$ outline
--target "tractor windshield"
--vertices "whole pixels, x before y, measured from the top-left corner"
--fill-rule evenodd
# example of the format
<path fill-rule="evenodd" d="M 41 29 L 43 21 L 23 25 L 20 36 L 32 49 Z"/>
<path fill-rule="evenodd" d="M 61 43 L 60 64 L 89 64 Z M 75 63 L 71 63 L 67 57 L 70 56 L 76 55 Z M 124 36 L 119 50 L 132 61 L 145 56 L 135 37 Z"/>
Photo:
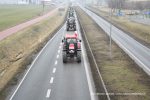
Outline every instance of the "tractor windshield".
<path fill-rule="evenodd" d="M 67 42 L 70 43 L 76 43 L 78 41 L 75 39 L 67 39 Z"/>

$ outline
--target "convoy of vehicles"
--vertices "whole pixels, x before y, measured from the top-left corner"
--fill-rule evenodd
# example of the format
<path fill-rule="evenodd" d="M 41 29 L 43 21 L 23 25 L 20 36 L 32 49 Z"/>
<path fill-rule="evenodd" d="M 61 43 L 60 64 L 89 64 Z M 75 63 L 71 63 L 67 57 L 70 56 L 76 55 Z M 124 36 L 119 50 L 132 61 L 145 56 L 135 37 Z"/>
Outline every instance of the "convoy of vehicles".
<path fill-rule="evenodd" d="M 63 56 L 63 63 L 67 63 L 68 60 L 73 59 L 77 61 L 79 64 L 81 61 L 81 41 L 78 37 L 78 34 L 76 30 L 76 26 L 75 13 L 74 9 L 71 7 L 70 7 L 68 12 L 68 16 L 66 24 L 66 29 L 68 33 L 65 35 L 62 41 L 63 47 L 62 58 Z M 72 35 L 71 33 L 73 32 L 70 32 L 70 35 L 68 31 L 75 31 Z"/>
<path fill-rule="evenodd" d="M 68 16 L 67 20 L 66 29 L 68 31 L 76 31 L 76 27 L 75 14 L 74 15 L 75 12 L 73 8 L 71 7 L 70 7 L 68 12 Z"/>

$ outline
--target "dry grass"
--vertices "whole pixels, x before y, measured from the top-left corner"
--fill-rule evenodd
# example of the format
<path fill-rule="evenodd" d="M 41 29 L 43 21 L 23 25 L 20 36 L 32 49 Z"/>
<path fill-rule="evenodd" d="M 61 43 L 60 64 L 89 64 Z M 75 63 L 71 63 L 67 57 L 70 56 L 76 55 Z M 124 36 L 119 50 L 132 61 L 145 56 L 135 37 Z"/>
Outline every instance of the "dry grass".
<path fill-rule="evenodd" d="M 55 12 L 52 16 L 43 21 L 36 24 L 28 28 L 16 33 L 0 42 L 0 91 L 2 90 L 9 81 L 20 69 L 20 68 L 25 67 L 22 65 L 27 65 L 30 61 L 31 63 L 32 55 L 41 45 L 45 40 L 48 37 L 63 23 L 65 15 L 65 12 L 61 17 L 58 12 Z"/>
<path fill-rule="evenodd" d="M 130 21 L 130 20 L 125 17 L 119 17 L 113 16 L 112 20 L 111 22 L 116 26 L 121 29 L 125 31 L 130 35 L 144 44 L 148 46 L 150 46 L 150 26 L 148 25 L 146 25 Z M 108 12 L 92 7 L 90 7 L 91 10 L 95 12 L 109 21 L 110 21 L 110 17 L 108 17 Z"/>
<path fill-rule="evenodd" d="M 146 95 L 142 96 L 111 96 L 111 99 L 114 100 L 149 100 L 150 98 L 150 80 L 149 76 L 147 76 L 143 70 L 138 67 L 115 43 L 112 44 L 112 58 L 110 58 L 109 51 L 109 39 L 105 32 L 97 26 L 94 21 L 89 18 L 83 11 L 79 10 L 78 10 L 83 27 L 86 33 L 86 35 L 88 39 L 93 52 L 96 59 L 96 61 L 100 70 L 105 83 L 109 93 L 146 93 Z M 98 76 L 93 76 L 96 77 Z M 101 91 L 96 91 L 99 92 Z"/>

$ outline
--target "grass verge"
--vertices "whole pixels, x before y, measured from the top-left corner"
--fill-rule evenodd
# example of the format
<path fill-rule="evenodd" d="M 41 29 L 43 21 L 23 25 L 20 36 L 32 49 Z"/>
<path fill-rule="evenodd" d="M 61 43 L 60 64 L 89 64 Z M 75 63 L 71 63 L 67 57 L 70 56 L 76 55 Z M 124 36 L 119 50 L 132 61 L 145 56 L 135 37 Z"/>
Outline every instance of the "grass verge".
<path fill-rule="evenodd" d="M 0 83 L 0 98 L 5 98 L 7 94 L 7 87 L 17 84 L 18 80 L 18 77 L 26 68 L 32 61 L 34 57 L 34 56 L 43 46 L 49 39 L 51 37 L 52 37 L 55 32 L 64 22 L 64 20 L 66 16 L 66 13 L 67 7 L 65 11 L 61 17 L 58 11 L 53 15 L 47 19 L 32 26 L 28 28 L 16 33 L 5 39 L 0 42 Z"/>
<path fill-rule="evenodd" d="M 42 5 L 0 5 L 0 30 L 1 31 L 8 28 L 16 25 L 20 23 L 24 22 L 33 18 L 39 16 L 43 13 L 42 10 L 43 10 Z M 53 8 L 55 7 L 47 6 L 45 8 L 45 12 L 46 12 L 52 9 Z"/>
<path fill-rule="evenodd" d="M 84 30 L 85 30 L 86 35 L 90 44 L 93 53 L 104 81 L 109 93 L 122 93 L 122 95 L 112 95 L 110 96 L 111 100 L 149 100 L 150 98 L 150 78 L 141 68 L 137 66 L 133 60 L 127 55 L 126 55 L 124 51 L 119 48 L 113 41 L 112 46 L 112 57 L 110 57 L 109 52 L 109 38 L 103 30 L 86 14 L 85 13 L 85 12 L 78 8 L 77 11 L 78 14 Z M 95 66 L 92 62 L 89 51 L 87 49 L 89 59 L 90 61 L 92 71 L 94 80 L 95 81 L 96 91 L 98 93 L 104 93 L 104 91 L 102 91 L 103 87 L 102 88 L 100 80 L 101 81 L 98 77 L 97 71 L 95 70 Z M 133 95 L 130 93 L 139 93 L 142 95 Z M 99 97 L 101 99 L 103 98 L 100 94 Z M 125 93 L 129 93 L 129 95 L 125 95 Z"/>

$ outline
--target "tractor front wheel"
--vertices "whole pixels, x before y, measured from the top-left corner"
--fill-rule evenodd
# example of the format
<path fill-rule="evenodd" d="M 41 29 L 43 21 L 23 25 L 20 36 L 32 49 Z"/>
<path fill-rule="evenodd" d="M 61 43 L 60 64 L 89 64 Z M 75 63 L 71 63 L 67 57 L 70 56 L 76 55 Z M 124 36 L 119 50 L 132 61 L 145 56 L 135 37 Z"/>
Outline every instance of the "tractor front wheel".
<path fill-rule="evenodd" d="M 67 57 L 66 52 L 63 52 L 63 63 L 67 63 Z"/>
<path fill-rule="evenodd" d="M 80 63 L 81 61 L 81 51 L 78 51 L 77 54 L 77 62 Z"/>

